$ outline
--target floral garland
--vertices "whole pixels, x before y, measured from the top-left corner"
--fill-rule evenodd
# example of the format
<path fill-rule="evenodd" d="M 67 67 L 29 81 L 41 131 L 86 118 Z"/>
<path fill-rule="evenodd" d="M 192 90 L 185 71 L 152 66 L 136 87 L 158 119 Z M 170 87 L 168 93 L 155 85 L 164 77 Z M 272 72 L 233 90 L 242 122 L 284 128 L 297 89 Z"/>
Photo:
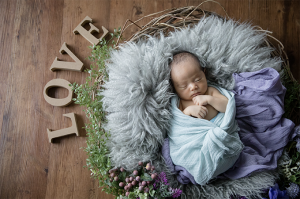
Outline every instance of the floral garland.
<path fill-rule="evenodd" d="M 109 40 L 102 39 L 97 46 L 91 46 L 92 51 L 91 55 L 88 59 L 95 63 L 95 65 L 92 64 L 90 68 L 85 71 L 89 74 L 86 80 L 85 84 L 80 85 L 76 82 L 71 85 L 77 97 L 73 99 L 75 103 L 85 107 L 85 113 L 90 122 L 85 124 L 85 128 L 87 132 L 87 147 L 84 149 L 88 155 L 87 166 L 91 171 L 91 177 L 99 180 L 99 184 L 106 193 L 115 195 L 117 199 L 131 199 L 162 198 L 171 197 L 176 198 L 180 196 L 183 191 L 169 187 L 165 172 L 157 174 L 154 167 L 149 163 L 145 164 L 141 162 L 135 171 L 126 171 L 122 168 L 112 168 L 108 154 L 109 150 L 106 143 L 110 136 L 109 132 L 105 132 L 102 126 L 106 121 L 106 114 L 103 110 L 101 91 L 103 90 L 102 86 L 107 79 L 108 81 L 108 75 L 105 68 L 106 62 L 109 58 L 111 50 L 115 50 L 116 46 L 115 39 L 120 37 L 120 28 L 113 31 Z M 278 183 L 268 189 L 263 195 L 266 199 L 296 198 L 300 195 L 300 191 L 299 187 L 300 183 L 300 133 L 298 128 L 297 130 L 298 134 L 295 140 L 289 143 L 285 148 L 286 160 L 278 167 L 281 179 Z M 295 103 L 299 109 L 299 96 L 300 84 L 289 79 L 287 73 L 283 76 L 283 83 L 287 90 L 285 101 L 285 108 L 286 112 L 284 116 L 289 119 Z M 246 199 L 245 195 L 231 198 Z"/>
<path fill-rule="evenodd" d="M 87 58 L 96 64 L 92 64 L 90 69 L 85 70 L 89 75 L 86 80 L 85 84 L 80 85 L 76 82 L 71 85 L 77 97 L 73 99 L 75 103 L 85 107 L 86 115 L 90 122 L 85 124 L 85 128 L 87 132 L 87 147 L 84 149 L 89 157 L 87 160 L 87 167 L 90 169 L 92 177 L 99 180 L 99 184 L 106 193 L 115 195 L 117 199 L 136 199 L 157 198 L 157 199 L 169 197 L 177 198 L 181 195 L 182 191 L 178 189 L 174 189 L 169 186 L 166 176 L 164 172 L 157 174 L 154 167 L 150 163 L 144 164 L 140 162 L 136 170 L 132 171 L 127 171 L 122 168 L 112 168 L 108 153 L 109 149 L 107 148 L 106 143 L 110 136 L 109 132 L 105 132 L 102 126 L 106 121 L 106 113 L 103 111 L 101 91 L 104 89 L 100 86 L 109 78 L 105 68 L 106 60 L 109 60 L 110 51 L 116 47 L 114 39 L 119 38 L 120 34 L 120 28 L 113 31 L 109 40 L 102 39 L 99 44 L 90 48 L 92 49 L 91 56 Z"/>
<path fill-rule="evenodd" d="M 180 189 L 169 187 L 168 181 L 165 173 L 161 171 L 160 175 L 155 172 L 155 167 L 151 165 L 151 163 L 144 164 L 143 162 L 139 162 L 139 166 L 131 174 L 127 172 L 122 168 L 116 168 L 109 171 L 111 179 L 106 182 L 112 186 L 119 186 L 120 189 L 124 189 L 125 194 L 118 196 L 117 199 L 133 199 L 138 198 L 140 199 L 155 198 L 159 199 L 167 197 L 171 197 L 176 198 L 180 196 L 182 192 Z"/>

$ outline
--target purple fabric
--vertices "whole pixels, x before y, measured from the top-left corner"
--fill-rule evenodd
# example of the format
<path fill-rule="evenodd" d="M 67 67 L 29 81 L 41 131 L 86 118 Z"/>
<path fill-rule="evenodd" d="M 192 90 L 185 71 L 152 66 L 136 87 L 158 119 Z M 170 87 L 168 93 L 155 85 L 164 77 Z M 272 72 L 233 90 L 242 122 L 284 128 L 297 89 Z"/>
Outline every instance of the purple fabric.
<path fill-rule="evenodd" d="M 232 92 L 235 92 L 236 110 L 236 119 L 240 128 L 239 136 L 245 146 L 234 166 L 218 177 L 223 178 L 224 176 L 231 179 L 236 179 L 247 176 L 253 172 L 266 169 L 269 170 L 277 168 L 277 162 L 282 153 L 283 149 L 289 141 L 293 139 L 296 134 L 293 132 L 294 124 L 292 121 L 281 117 L 284 113 L 284 97 L 286 89 L 281 83 L 279 75 L 277 71 L 271 68 L 266 68 L 255 72 L 246 72 L 237 74 L 233 74 L 235 81 L 235 86 Z M 170 155 L 168 139 L 165 139 L 164 145 L 162 149 L 162 153 L 168 165 L 173 172 L 177 174 L 177 178 L 180 183 L 186 184 L 190 182 L 196 184 L 193 177 L 182 167 L 173 165 Z"/>

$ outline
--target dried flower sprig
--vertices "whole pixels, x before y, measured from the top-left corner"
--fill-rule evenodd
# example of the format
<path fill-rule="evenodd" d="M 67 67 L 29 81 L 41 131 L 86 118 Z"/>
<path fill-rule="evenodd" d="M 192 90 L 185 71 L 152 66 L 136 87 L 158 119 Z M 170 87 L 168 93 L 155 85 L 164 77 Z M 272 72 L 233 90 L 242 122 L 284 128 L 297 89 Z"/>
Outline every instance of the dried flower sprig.
<path fill-rule="evenodd" d="M 114 186 L 119 189 L 120 189 L 123 194 L 119 195 L 116 199 L 137 199 L 135 198 L 143 199 L 154 198 L 161 199 L 167 197 L 171 197 L 176 198 L 180 196 L 182 192 L 180 189 L 174 189 L 168 186 L 166 174 L 162 172 L 158 175 L 156 172 L 155 167 L 150 163 L 144 164 L 143 162 L 139 162 L 137 169 L 132 172 L 128 172 L 121 168 L 116 168 L 109 171 L 110 175 L 110 179 L 106 181 L 110 186 Z"/>

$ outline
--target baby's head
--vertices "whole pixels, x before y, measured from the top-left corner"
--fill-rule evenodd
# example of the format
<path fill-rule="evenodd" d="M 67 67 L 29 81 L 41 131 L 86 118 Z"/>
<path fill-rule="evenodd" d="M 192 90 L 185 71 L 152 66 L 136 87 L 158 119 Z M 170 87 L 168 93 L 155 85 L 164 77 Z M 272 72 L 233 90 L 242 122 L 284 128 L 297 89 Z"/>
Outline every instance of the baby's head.
<path fill-rule="evenodd" d="M 194 54 L 187 52 L 180 52 L 182 53 L 175 54 L 171 63 L 170 62 L 171 72 L 171 82 L 177 94 L 182 100 L 186 100 L 188 101 L 192 100 L 194 96 L 206 94 L 207 90 L 207 82 L 205 74 L 202 68 L 198 59 Z"/>

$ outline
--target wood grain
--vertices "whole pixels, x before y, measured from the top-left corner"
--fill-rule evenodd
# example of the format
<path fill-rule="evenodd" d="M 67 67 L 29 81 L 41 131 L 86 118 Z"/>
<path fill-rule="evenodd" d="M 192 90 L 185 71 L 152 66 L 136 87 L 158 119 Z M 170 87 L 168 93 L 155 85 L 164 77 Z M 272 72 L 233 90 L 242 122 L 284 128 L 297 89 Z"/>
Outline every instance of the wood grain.
<path fill-rule="evenodd" d="M 61 78 L 71 82 L 84 83 L 86 74 L 82 72 L 68 71 L 57 71 L 53 72 L 49 70 L 55 57 L 65 61 L 74 61 L 67 55 L 60 55 L 59 51 L 63 43 L 67 43 L 70 50 L 84 63 L 84 67 L 88 68 L 90 64 L 85 58 L 90 55 L 89 42 L 79 35 L 74 35 L 71 31 L 87 16 L 92 18 L 95 26 L 101 30 L 101 26 L 106 27 L 109 31 L 122 26 L 127 19 L 135 20 L 148 14 L 170 8 L 191 5 L 197 5 L 203 1 L 195 0 L 152 0 L 91 0 L 87 1 L 73 0 L 46 0 L 0 0 L 0 43 L 1 47 L 0 54 L 0 130 L 0 198 L 77 198 L 114 198 L 100 191 L 97 180 L 90 178 L 90 171 L 83 167 L 87 156 L 81 148 L 86 146 L 85 141 L 86 134 L 84 130 L 80 130 L 80 138 L 74 135 L 58 138 L 56 143 L 49 144 L 47 134 L 47 128 L 57 130 L 71 126 L 71 121 L 62 115 L 73 112 L 78 115 L 79 130 L 86 121 L 82 108 L 77 105 L 72 104 L 66 107 L 53 107 L 43 99 L 43 87 L 52 79 Z M 296 79 L 300 79 L 300 21 L 300 0 L 219 0 L 226 10 L 230 17 L 242 22 L 248 22 L 273 32 L 274 36 L 282 42 L 290 59 L 291 69 Z M 222 14 L 224 12 L 221 7 L 214 3 L 204 3 L 202 8 Z M 51 94 L 57 98 L 64 98 L 68 91 L 64 89 L 54 89 Z M 138 28 L 133 26 L 124 34 L 125 38 L 131 35 Z M 145 19 L 141 24 L 145 23 L 150 19 Z"/>

